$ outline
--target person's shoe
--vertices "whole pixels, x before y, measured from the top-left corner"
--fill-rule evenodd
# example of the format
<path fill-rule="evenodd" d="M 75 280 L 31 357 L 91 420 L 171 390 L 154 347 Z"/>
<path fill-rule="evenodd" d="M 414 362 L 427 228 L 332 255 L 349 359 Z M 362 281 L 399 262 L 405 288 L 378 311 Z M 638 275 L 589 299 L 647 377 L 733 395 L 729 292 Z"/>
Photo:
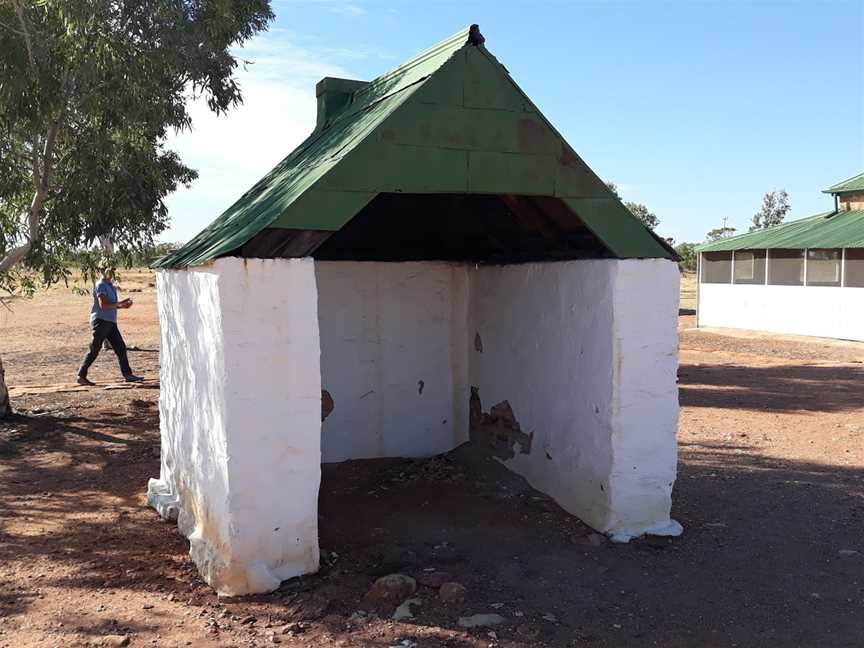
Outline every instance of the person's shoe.
<path fill-rule="evenodd" d="M 96 384 L 95 383 L 91 381 L 85 376 L 78 376 L 77 380 L 77 384 L 85 386 L 93 386 Z"/>
<path fill-rule="evenodd" d="M 137 382 L 141 382 L 145 379 L 143 377 L 137 376 L 133 374 L 131 374 L 124 377 L 125 381 L 128 382 L 132 383 Z"/>

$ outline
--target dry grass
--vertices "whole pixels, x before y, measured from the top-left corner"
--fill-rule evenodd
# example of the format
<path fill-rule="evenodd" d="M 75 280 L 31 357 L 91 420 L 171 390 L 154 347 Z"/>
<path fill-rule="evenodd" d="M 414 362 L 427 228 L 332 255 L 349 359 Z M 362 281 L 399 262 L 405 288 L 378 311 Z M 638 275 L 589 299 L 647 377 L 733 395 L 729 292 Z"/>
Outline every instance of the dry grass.
<path fill-rule="evenodd" d="M 686 311 L 695 311 L 696 307 L 696 291 L 697 289 L 695 272 L 682 272 L 680 283 L 680 304 L 679 308 Z"/>

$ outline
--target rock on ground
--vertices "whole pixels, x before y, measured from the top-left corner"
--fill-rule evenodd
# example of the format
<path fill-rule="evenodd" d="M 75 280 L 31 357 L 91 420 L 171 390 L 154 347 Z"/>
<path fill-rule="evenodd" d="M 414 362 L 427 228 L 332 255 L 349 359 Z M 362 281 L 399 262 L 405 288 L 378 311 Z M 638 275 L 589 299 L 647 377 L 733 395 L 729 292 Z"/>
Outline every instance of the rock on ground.
<path fill-rule="evenodd" d="M 94 641 L 94 645 L 109 648 L 121 648 L 129 645 L 130 639 L 128 635 L 105 635 Z"/>
<path fill-rule="evenodd" d="M 457 624 L 461 627 L 467 628 L 484 627 L 498 625 L 505 622 L 507 620 L 499 614 L 477 614 L 469 616 L 460 617 Z"/>
<path fill-rule="evenodd" d="M 367 600 L 377 603 L 394 602 L 403 600 L 416 592 L 417 584 L 414 578 L 401 574 L 390 574 L 377 579 L 366 595 Z"/>
<path fill-rule="evenodd" d="M 463 603 L 465 599 L 467 591 L 467 588 L 459 583 L 455 582 L 446 582 L 440 587 L 439 596 L 442 601 L 449 604 L 456 604 Z"/>
<path fill-rule="evenodd" d="M 413 619 L 414 616 L 411 610 L 411 606 L 414 605 L 418 606 L 422 604 L 422 600 L 418 598 L 411 598 L 404 601 L 402 604 L 397 607 L 392 616 L 393 620 L 400 620 Z"/>

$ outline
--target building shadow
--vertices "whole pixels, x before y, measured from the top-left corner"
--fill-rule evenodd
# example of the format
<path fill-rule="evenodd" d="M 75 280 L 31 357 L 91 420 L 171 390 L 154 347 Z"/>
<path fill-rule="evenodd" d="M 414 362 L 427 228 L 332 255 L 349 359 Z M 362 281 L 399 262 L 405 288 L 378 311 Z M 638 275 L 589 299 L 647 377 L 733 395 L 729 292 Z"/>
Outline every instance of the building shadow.
<path fill-rule="evenodd" d="M 856 367 L 808 365 L 790 365 L 759 367 L 729 364 L 715 365 L 683 365 L 679 369 L 679 401 L 682 406 L 758 410 L 825 412 L 853 411 L 864 406 L 864 369 Z"/>

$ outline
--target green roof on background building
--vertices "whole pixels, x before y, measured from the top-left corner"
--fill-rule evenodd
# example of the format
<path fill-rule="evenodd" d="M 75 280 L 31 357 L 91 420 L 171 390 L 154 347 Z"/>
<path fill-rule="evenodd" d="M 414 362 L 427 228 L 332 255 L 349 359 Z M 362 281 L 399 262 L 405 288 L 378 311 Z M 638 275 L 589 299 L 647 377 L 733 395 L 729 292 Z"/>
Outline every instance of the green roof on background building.
<path fill-rule="evenodd" d="M 823 193 L 831 193 L 829 194 L 852 192 L 864 192 L 864 173 L 862 173 L 853 177 L 836 184 L 823 190 Z"/>
<path fill-rule="evenodd" d="M 800 249 L 839 248 L 864 248 L 864 210 L 849 210 L 851 211 L 828 212 L 776 226 L 718 240 L 700 245 L 695 249 L 699 252 L 726 251 L 757 249 Z"/>
<path fill-rule="evenodd" d="M 669 246 L 642 225 L 575 153 L 511 78 L 507 71 L 484 46 L 476 27 L 461 31 L 369 83 L 330 80 L 356 90 L 346 99 L 336 103 L 333 114 L 290 154 L 205 229 L 174 253 L 155 262 L 153 267 L 178 268 L 203 264 L 222 256 L 232 254 L 266 228 L 326 232 L 339 230 L 380 193 L 449 193 L 544 196 L 556 197 L 618 258 L 648 257 L 673 259 L 677 258 Z"/>

